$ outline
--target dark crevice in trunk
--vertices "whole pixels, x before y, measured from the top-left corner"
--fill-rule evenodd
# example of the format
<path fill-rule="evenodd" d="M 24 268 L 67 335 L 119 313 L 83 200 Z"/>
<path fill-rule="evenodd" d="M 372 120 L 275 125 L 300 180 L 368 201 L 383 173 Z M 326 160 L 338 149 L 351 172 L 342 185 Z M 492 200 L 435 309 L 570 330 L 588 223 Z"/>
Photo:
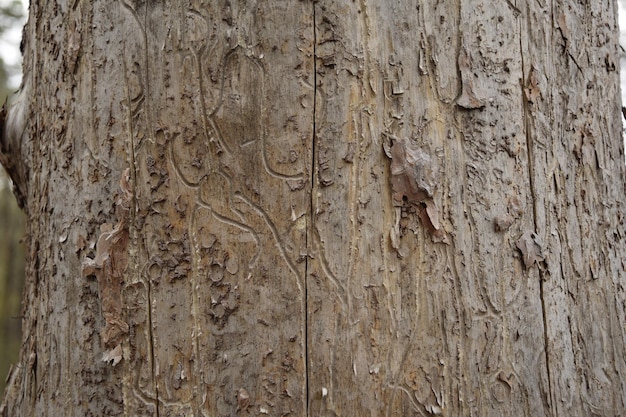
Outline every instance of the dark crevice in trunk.
<path fill-rule="evenodd" d="M 532 34 L 530 24 L 530 8 L 527 4 L 526 11 L 526 31 L 524 31 L 522 26 L 524 19 L 520 20 L 519 34 L 521 57 L 522 78 L 520 87 L 523 106 L 523 123 L 526 143 L 528 176 L 529 186 L 532 202 L 532 216 L 534 233 L 538 233 L 537 216 L 537 197 L 534 179 L 535 172 L 534 167 L 534 159 L 532 129 L 530 103 L 528 99 L 526 89 L 531 88 L 530 83 L 533 67 L 527 68 L 524 57 L 525 53 L 524 46 L 522 40 L 522 34 L 525 33 L 529 36 Z M 552 397 L 553 392 L 552 387 L 552 378 L 550 368 L 548 322 L 545 290 L 544 285 L 545 276 L 541 266 L 537 265 L 539 278 L 539 292 L 543 327 L 545 366 L 547 376 L 548 388 L 547 399 L 544 399 L 544 406 L 551 410 L 553 402 Z"/>
<path fill-rule="evenodd" d="M 310 389 L 309 384 L 310 380 L 309 375 L 310 366 L 309 361 L 309 337 L 310 339 L 308 317 L 309 313 L 308 296 L 308 285 L 309 263 L 313 235 L 314 211 L 313 191 L 315 187 L 316 138 L 317 94 L 317 52 L 316 9 L 315 2 L 312 2 L 313 36 L 313 105 L 312 124 L 311 151 L 310 170 L 311 170 L 310 179 L 309 212 L 310 218 L 306 229 L 305 240 L 306 249 L 305 268 L 304 286 L 305 308 L 304 316 L 305 336 L 304 354 L 305 356 L 305 376 L 306 380 L 305 385 L 305 415 L 309 416 Z"/>

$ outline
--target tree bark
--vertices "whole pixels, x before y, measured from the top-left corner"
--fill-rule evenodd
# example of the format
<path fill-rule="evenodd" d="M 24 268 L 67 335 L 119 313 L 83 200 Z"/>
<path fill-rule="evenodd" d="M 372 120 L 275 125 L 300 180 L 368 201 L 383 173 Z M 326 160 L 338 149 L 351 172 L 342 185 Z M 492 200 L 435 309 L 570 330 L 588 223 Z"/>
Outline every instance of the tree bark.
<path fill-rule="evenodd" d="M 376 416 L 447 415 L 617 416 L 626 413 L 626 296 L 624 288 L 624 163 L 619 100 L 616 7 L 612 2 L 498 1 L 238 1 L 149 2 L 122 0 L 114 2 L 32 2 L 25 36 L 25 134 L 14 128 L 18 107 L 9 108 L 2 148 L 20 182 L 28 216 L 28 274 L 24 298 L 24 332 L 20 362 L 10 375 L 2 415 Z"/>

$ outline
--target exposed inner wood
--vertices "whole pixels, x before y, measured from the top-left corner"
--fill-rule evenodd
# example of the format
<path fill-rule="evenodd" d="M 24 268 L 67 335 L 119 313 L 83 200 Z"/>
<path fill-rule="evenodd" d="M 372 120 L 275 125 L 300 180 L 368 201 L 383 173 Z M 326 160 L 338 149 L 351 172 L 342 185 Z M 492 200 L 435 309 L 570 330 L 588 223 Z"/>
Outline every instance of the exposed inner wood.
<path fill-rule="evenodd" d="M 609 2 L 452 0 L 440 1 L 139 1 L 32 2 L 25 34 L 25 79 L 30 91 L 21 110 L 28 114 L 22 145 L 5 135 L 0 149 L 15 165 L 29 218 L 29 265 L 24 302 L 24 338 L 20 364 L 11 375 L 1 415 L 373 416 L 444 415 L 612 416 L 626 413 L 624 163 L 619 100 L 616 6 Z"/>

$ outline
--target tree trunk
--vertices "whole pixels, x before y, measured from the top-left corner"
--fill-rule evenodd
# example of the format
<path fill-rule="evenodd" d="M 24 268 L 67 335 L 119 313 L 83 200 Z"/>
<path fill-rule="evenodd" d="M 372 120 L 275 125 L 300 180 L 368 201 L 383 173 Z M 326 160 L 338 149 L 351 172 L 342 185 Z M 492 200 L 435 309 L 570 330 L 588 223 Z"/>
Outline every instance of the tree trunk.
<path fill-rule="evenodd" d="M 28 275 L 24 297 L 24 333 L 20 362 L 10 375 L 2 415 L 269 416 L 502 416 L 618 416 L 626 413 L 626 295 L 624 287 L 624 157 L 620 131 L 616 7 L 613 2 L 493 1 L 225 1 L 153 2 L 122 0 L 115 2 L 32 2 L 26 31 L 24 99 L 9 109 L 2 148 L 10 169 L 28 213 Z M 27 114 L 24 136 L 17 114 Z"/>

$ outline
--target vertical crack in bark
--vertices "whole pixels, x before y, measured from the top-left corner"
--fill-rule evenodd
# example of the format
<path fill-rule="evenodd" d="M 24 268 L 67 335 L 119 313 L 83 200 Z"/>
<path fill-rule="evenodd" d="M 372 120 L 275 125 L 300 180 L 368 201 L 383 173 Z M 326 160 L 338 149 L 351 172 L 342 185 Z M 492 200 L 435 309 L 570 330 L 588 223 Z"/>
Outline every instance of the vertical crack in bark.
<path fill-rule="evenodd" d="M 527 152 L 528 174 L 529 185 L 532 202 L 532 214 L 534 231 L 537 232 L 537 197 L 534 179 L 534 163 L 533 140 L 531 132 L 531 125 L 530 120 L 532 116 L 530 110 L 530 104 L 525 92 L 527 80 L 526 79 L 526 73 L 530 79 L 532 67 L 527 69 L 524 57 L 525 53 L 523 43 L 522 34 L 526 33 L 531 38 L 530 6 L 526 5 L 526 31 L 523 31 L 522 24 L 523 20 L 520 20 L 520 26 L 519 30 L 520 36 L 520 50 L 522 73 L 521 88 L 521 92 L 523 108 L 523 119 L 525 134 Z M 544 288 L 544 280 L 542 268 L 538 268 L 539 280 L 539 285 L 543 330 L 545 364 L 547 376 L 548 388 L 548 401 L 547 406 L 552 415 L 552 378 L 550 370 L 550 365 L 548 344 L 549 340 L 548 330 L 547 311 Z"/>
<path fill-rule="evenodd" d="M 152 379 L 154 386 L 155 400 L 155 413 L 156 417 L 159 417 L 159 400 L 158 383 L 156 379 L 155 366 L 154 343 L 153 327 L 152 314 L 152 290 L 150 282 L 148 281 L 147 289 L 148 293 L 148 312 L 147 317 L 148 321 L 149 347 L 149 354 L 151 362 L 151 367 Z"/>
<path fill-rule="evenodd" d="M 130 241 L 129 245 L 130 257 L 129 261 L 130 263 L 129 269 L 132 269 L 132 274 L 137 277 L 137 258 L 136 254 L 137 234 L 136 221 L 137 195 L 136 188 L 137 190 L 134 132 L 132 121 L 132 116 L 131 99 L 129 86 L 128 73 L 126 64 L 128 60 L 125 53 L 122 60 L 124 78 L 126 89 L 127 113 L 127 129 L 129 136 L 129 157 L 132 194 L 130 205 L 129 226 L 128 224 Z M 146 281 L 148 305 L 147 309 L 148 331 L 148 343 L 152 380 L 155 395 L 154 400 L 156 417 L 159 417 L 159 402 L 158 387 L 155 370 L 154 341 L 152 315 L 152 297 L 150 280 Z M 124 44 L 123 51 L 125 52 L 126 48 Z"/>
<path fill-rule="evenodd" d="M 312 1 L 313 58 L 313 103 L 311 149 L 310 170 L 311 170 L 310 179 L 309 212 L 309 221 L 305 233 L 306 258 L 305 256 L 304 299 L 305 310 L 304 314 L 305 340 L 304 344 L 305 350 L 305 416 L 309 417 L 309 401 L 310 389 L 309 385 L 310 381 L 309 374 L 309 327 L 308 316 L 309 312 L 308 303 L 308 285 L 309 263 L 312 241 L 314 222 L 314 189 L 315 185 L 316 137 L 317 95 L 317 42 L 316 19 L 316 10 L 315 1 Z"/>

